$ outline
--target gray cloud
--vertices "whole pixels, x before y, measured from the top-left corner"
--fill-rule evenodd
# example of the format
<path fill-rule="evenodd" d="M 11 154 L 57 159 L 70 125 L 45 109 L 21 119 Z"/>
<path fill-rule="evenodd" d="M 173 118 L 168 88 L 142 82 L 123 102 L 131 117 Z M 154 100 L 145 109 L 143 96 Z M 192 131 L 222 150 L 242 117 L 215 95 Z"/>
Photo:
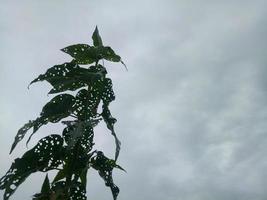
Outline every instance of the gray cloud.
<path fill-rule="evenodd" d="M 118 121 L 116 128 L 123 145 L 119 163 L 127 170 L 127 174 L 116 172 L 114 179 L 121 189 L 119 199 L 192 200 L 251 200 L 265 200 L 267 195 L 265 187 L 267 178 L 265 154 L 267 150 L 266 123 L 267 114 L 266 103 L 266 30 L 266 1 L 252 1 L 128 1 L 89 2 L 55 1 L 37 2 L 28 0 L 19 2 L 11 1 L 3 3 L 0 9 L 1 44 L 0 51 L 1 55 L 0 82 L 2 94 L 0 104 L 2 113 L 0 123 L 1 166 L 0 173 L 4 174 L 14 157 L 21 155 L 20 151 L 24 150 L 23 144 L 19 146 L 14 155 L 8 157 L 9 149 L 17 130 L 23 123 L 37 115 L 41 107 L 49 98 L 45 93 L 50 89 L 46 83 L 33 86 L 29 91 L 25 88 L 35 76 L 45 71 L 47 67 L 66 61 L 70 58 L 57 50 L 70 44 L 88 41 L 95 25 L 98 24 L 104 42 L 112 46 L 123 57 L 130 71 L 126 73 L 122 66 L 106 63 L 111 76 L 114 80 L 114 87 L 118 98 L 112 105 L 112 110 Z M 111 195 L 95 172 L 90 172 L 89 177 L 88 195 L 92 198 L 110 199 Z M 29 199 L 30 195 L 39 190 L 40 176 L 35 174 L 19 188 L 13 199 Z M 101 126 L 97 133 L 98 148 L 104 148 L 112 157 L 114 149 L 112 137 L 106 138 L 106 133 Z M 50 130 L 59 131 L 60 127 L 50 126 L 46 129 L 41 129 L 40 135 L 35 137 L 35 141 Z"/>

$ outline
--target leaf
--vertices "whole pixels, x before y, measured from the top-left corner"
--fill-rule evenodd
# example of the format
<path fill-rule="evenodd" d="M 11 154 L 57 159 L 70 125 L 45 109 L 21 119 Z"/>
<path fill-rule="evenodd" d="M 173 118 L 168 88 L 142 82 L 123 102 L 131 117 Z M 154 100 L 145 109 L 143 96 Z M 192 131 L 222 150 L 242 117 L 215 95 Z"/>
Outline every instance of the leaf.
<path fill-rule="evenodd" d="M 100 80 L 97 82 L 95 82 L 95 86 L 96 90 L 100 96 L 102 101 L 103 101 L 102 110 L 102 111 L 101 115 L 106 123 L 107 127 L 111 132 L 111 133 L 114 137 L 116 146 L 115 159 L 116 160 L 117 160 L 119 155 L 121 143 L 118 138 L 115 132 L 114 128 L 114 124 L 115 124 L 117 120 L 113 117 L 112 116 L 108 107 L 109 104 L 114 100 L 115 100 L 115 95 L 112 87 L 112 83 L 111 79 L 107 78 L 103 78 L 105 79 Z"/>
<path fill-rule="evenodd" d="M 127 72 L 128 70 L 128 69 L 125 63 L 121 60 L 120 62 L 123 64 L 126 70 Z"/>
<path fill-rule="evenodd" d="M 75 183 L 74 183 L 70 189 L 70 199 L 73 200 L 86 200 L 87 198 L 86 193 L 86 189 L 81 183 L 77 182 Z"/>
<path fill-rule="evenodd" d="M 54 179 L 53 182 L 54 183 L 65 178 L 66 176 L 66 170 L 64 170 L 64 168 L 61 170 L 59 170 Z"/>
<path fill-rule="evenodd" d="M 92 157 L 91 161 L 92 165 L 93 168 L 97 170 L 99 174 L 103 179 L 105 181 L 105 185 L 109 187 L 110 187 L 113 197 L 114 200 L 116 200 L 119 193 L 119 188 L 115 185 L 113 181 L 112 172 L 113 168 L 117 166 L 115 163 L 115 161 L 108 158 L 104 156 L 103 152 L 99 151 L 98 151 L 96 156 Z"/>
<path fill-rule="evenodd" d="M 79 67 L 75 62 L 66 62 L 66 63 L 58 65 L 56 65 L 48 69 L 45 74 L 42 74 L 40 75 L 31 82 L 30 85 L 34 83 L 39 81 L 43 81 L 45 80 L 52 84 L 53 85 L 57 83 L 58 81 L 59 80 L 65 78 L 72 78 L 67 76 L 67 74 L 71 71 L 73 71 Z"/>
<path fill-rule="evenodd" d="M 79 176 L 81 181 L 82 186 L 85 188 L 86 188 L 87 184 L 87 175 L 88 169 L 86 168 L 84 168 L 81 172 Z"/>
<path fill-rule="evenodd" d="M 91 87 L 88 94 L 91 94 L 86 98 L 93 99 L 94 99 L 93 96 L 97 96 L 96 97 L 98 100 L 100 96 L 100 98 L 104 104 L 108 104 L 114 100 L 115 100 L 115 95 L 112 87 L 113 85 L 111 79 L 107 78 L 106 78 L 97 79 L 97 80 L 91 84 Z"/>
<path fill-rule="evenodd" d="M 94 145 L 93 140 L 94 135 L 93 128 L 91 125 L 90 121 L 79 121 L 77 122 L 67 126 L 63 131 L 63 135 L 64 139 L 68 146 L 67 147 L 67 148 L 72 149 L 76 146 L 77 142 L 78 142 L 80 148 L 83 148 L 84 153 L 85 152 L 90 152 L 93 146 Z"/>
<path fill-rule="evenodd" d="M 70 165 L 68 151 L 66 151 L 66 155 L 65 159 L 63 163 L 63 169 L 59 170 L 55 177 L 53 181 L 53 184 L 61 180 L 66 178 L 69 175 L 73 173 L 73 171 L 71 171 L 70 167 L 71 167 Z"/>
<path fill-rule="evenodd" d="M 83 89 L 78 92 L 76 96 L 76 101 L 74 107 L 74 113 L 78 118 L 80 120 L 86 120 L 90 118 L 91 117 L 96 117 L 97 113 L 97 109 L 100 102 L 99 92 L 97 89 L 93 88 L 89 91 Z"/>
<path fill-rule="evenodd" d="M 75 98 L 72 95 L 68 94 L 61 94 L 59 95 L 58 95 L 52 99 L 44 106 L 40 115 L 41 115 L 40 120 L 38 120 L 42 123 L 38 123 L 32 134 L 31 134 L 26 143 L 27 144 L 28 144 L 35 132 L 43 125 L 48 123 L 49 122 L 55 123 L 66 117 L 68 117 L 71 113 L 73 109 L 73 106 L 75 102 Z"/>
<path fill-rule="evenodd" d="M 64 161 L 63 170 L 59 171 L 54 181 L 54 182 L 64 178 L 71 174 L 75 174 L 78 177 L 80 177 L 85 169 L 87 169 L 88 163 L 90 156 L 89 152 L 90 152 L 94 144 L 93 141 L 94 134 L 92 126 L 90 121 L 78 121 L 74 122 L 66 123 L 68 125 L 63 131 L 63 137 L 67 145 L 66 150 L 66 158 Z M 84 178 L 85 177 L 81 177 L 81 179 Z"/>
<path fill-rule="evenodd" d="M 51 196 L 51 200 L 62 200 L 66 199 L 64 193 L 66 190 L 66 182 L 64 181 L 59 181 L 54 183 L 53 183 L 51 188 L 53 196 L 52 194 Z"/>
<path fill-rule="evenodd" d="M 102 40 L 100 34 L 99 36 L 99 32 L 97 26 L 96 26 L 95 30 L 92 36 L 94 46 L 96 47 L 97 46 L 103 46 Z"/>
<path fill-rule="evenodd" d="M 72 111 L 72 108 L 75 102 L 75 98 L 72 95 L 68 94 L 62 94 L 55 97 L 43 107 L 41 114 L 39 115 L 42 115 L 35 120 L 32 120 L 27 123 L 21 128 L 19 130 L 12 145 L 10 152 L 11 153 L 19 142 L 23 139 L 29 129 L 33 128 L 33 131 L 28 140 L 27 143 L 28 144 L 31 138 L 37 131 L 40 127 L 48 123 L 49 122 L 55 123 L 66 117 L 68 117 Z"/>
<path fill-rule="evenodd" d="M 115 53 L 113 49 L 111 47 L 107 46 L 105 47 L 99 47 L 99 52 L 101 52 L 100 54 L 103 56 L 101 57 L 109 61 L 115 62 L 119 62 L 121 61 L 121 57 Z"/>
<path fill-rule="evenodd" d="M 50 200 L 50 184 L 48 176 L 48 174 L 47 174 L 44 180 L 42 187 L 41 192 L 36 194 L 33 196 L 33 200 L 48 200 L 48 199 Z"/>
<path fill-rule="evenodd" d="M 102 75 L 103 76 L 99 77 L 100 79 L 104 77 L 104 79 L 107 73 L 107 71 L 105 67 L 99 64 L 97 65 L 93 65 L 89 67 L 89 71 L 93 73 L 101 73 Z"/>
<path fill-rule="evenodd" d="M 95 118 L 87 119 L 86 121 L 92 128 L 99 124 L 99 123 L 102 119 L 100 116 L 99 118 Z M 72 126 L 76 124 L 78 121 L 79 120 L 74 120 L 70 121 L 62 121 L 62 123 L 68 126 Z"/>
<path fill-rule="evenodd" d="M 115 124 L 117 120 L 114 118 L 112 116 L 109 109 L 107 104 L 103 104 L 102 109 L 102 114 L 101 114 L 107 126 L 107 127 L 111 132 L 111 133 L 114 137 L 116 146 L 115 159 L 116 161 L 119 155 L 121 143 L 117 137 L 115 132 L 114 129 L 114 124 Z"/>
<path fill-rule="evenodd" d="M 75 102 L 75 99 L 72 95 L 68 94 L 60 94 L 51 99 L 43 108 L 41 114 L 41 116 L 49 119 L 49 121 L 55 123 L 68 116 L 69 116 L 73 109 L 72 108 Z"/>
<path fill-rule="evenodd" d="M 104 58 L 106 60 L 113 62 L 121 62 L 121 65 L 122 63 L 127 71 L 128 71 L 128 69 L 125 63 L 122 61 L 120 56 L 116 54 L 112 48 L 108 46 L 104 47 L 99 47 L 98 51 L 102 53 L 100 53 L 103 59 Z"/>
<path fill-rule="evenodd" d="M 120 56 L 116 54 L 112 48 L 108 46 L 104 47 L 98 47 L 101 49 L 97 50 L 101 52 L 102 59 L 103 58 L 109 61 L 114 62 L 121 62 L 121 65 L 122 63 L 127 71 L 128 71 L 128 69 L 125 63 L 122 61 Z"/>
<path fill-rule="evenodd" d="M 114 136 L 116 148 L 115 156 L 115 160 L 117 160 L 117 158 L 118 158 L 121 146 L 121 143 L 117 137 L 114 129 L 114 125 L 116 122 L 117 121 L 116 118 L 114 118 L 111 114 L 107 104 L 103 104 L 102 109 L 102 114 L 101 114 L 106 124 L 108 129 L 110 130 L 112 135 Z"/>
<path fill-rule="evenodd" d="M 30 163 L 27 164 L 29 165 L 33 168 L 35 168 L 39 171 L 47 171 L 55 168 L 62 164 L 62 158 L 63 158 L 65 154 L 64 153 L 65 149 L 63 147 L 63 139 L 60 135 L 52 134 L 48 136 L 41 139 L 34 148 L 30 150 L 23 155 L 22 159 L 26 160 Z"/>
<path fill-rule="evenodd" d="M 115 163 L 117 162 L 116 161 L 111 159 L 108 160 L 110 161 L 108 161 L 110 166 L 113 166 L 111 167 L 119 169 L 125 172 L 127 171 L 119 165 Z"/>
<path fill-rule="evenodd" d="M 75 90 L 82 87 L 86 86 L 91 83 L 94 79 L 103 77 L 104 76 L 104 72 L 100 71 L 96 72 L 92 72 L 92 71 L 88 69 L 82 68 L 73 61 L 72 62 L 59 65 L 56 65 L 48 69 L 45 74 L 40 75 L 30 83 L 30 85 L 33 83 L 46 80 L 47 81 L 53 86 L 53 90 L 52 88 L 49 93 L 50 94 L 61 92 L 68 90 L 74 91 Z"/>
<path fill-rule="evenodd" d="M 54 178 L 53 182 L 52 182 L 53 184 L 65 178 L 72 173 L 70 170 L 70 163 L 66 161 L 68 160 L 67 150 L 66 153 L 65 159 L 63 163 L 63 169 L 59 170 L 58 172 Z"/>
<path fill-rule="evenodd" d="M 55 168 L 59 166 L 62 162 L 62 158 L 64 155 L 63 142 L 63 138 L 58 135 L 50 135 L 40 140 L 36 146 L 32 149 L 28 151 L 20 158 L 15 159 L 7 173 L 0 180 L 0 189 L 5 190 L 4 196 L 4 200 L 8 200 L 9 198 L 15 191 L 22 182 L 24 182 L 27 177 L 31 174 L 35 172 L 40 171 L 44 172 Z"/>
<path fill-rule="evenodd" d="M 79 182 L 72 182 L 72 184 L 68 187 L 65 181 L 61 181 L 54 183 L 52 186 L 52 190 L 54 194 L 53 199 L 60 200 L 64 200 L 68 199 L 69 200 L 85 200 L 87 199 L 86 194 L 86 188 Z M 67 199 L 65 192 L 68 191 L 69 191 L 69 196 Z"/>
<path fill-rule="evenodd" d="M 17 144 L 17 143 L 21 141 L 24 137 L 27 131 L 34 126 L 35 121 L 29 121 L 29 122 L 25 124 L 22 128 L 19 129 L 17 135 L 15 136 L 15 140 L 12 145 L 10 152 L 10 155 L 16 146 Z"/>
<path fill-rule="evenodd" d="M 103 79 L 98 79 L 90 85 L 89 90 L 89 91 L 84 89 L 80 90 L 77 94 L 76 97 L 76 101 L 74 107 L 74 113 L 78 118 L 80 120 L 87 120 L 90 118 L 95 118 L 97 115 L 97 109 L 99 105 L 101 98 L 104 104 L 108 104 L 115 99 L 115 96 L 112 87 L 112 83 L 111 79 L 107 78 L 101 78 Z"/>
<path fill-rule="evenodd" d="M 101 99 L 102 99 L 104 104 L 108 104 L 113 101 L 115 100 L 115 95 L 112 87 L 113 85 L 111 79 L 107 78 L 103 79 L 103 80 L 101 84 Z"/>
<path fill-rule="evenodd" d="M 49 193 L 50 189 L 50 184 L 48 176 L 48 174 L 47 174 L 44 181 L 42 186 L 41 193 Z"/>
<path fill-rule="evenodd" d="M 21 128 L 19 130 L 16 136 L 11 148 L 10 153 L 11 154 L 14 149 L 19 142 L 23 139 L 29 129 L 33 128 L 33 132 L 32 135 L 43 125 L 47 124 L 48 123 L 48 119 L 44 117 L 38 117 L 37 119 L 33 120 L 32 120 L 27 123 Z"/>
<path fill-rule="evenodd" d="M 99 60 L 104 59 L 113 62 L 121 62 L 121 57 L 115 53 L 113 49 L 111 47 L 107 46 L 98 46 L 92 47 L 86 44 L 78 44 L 74 45 L 71 45 L 60 50 L 72 56 L 78 64 L 90 64 Z"/>
<path fill-rule="evenodd" d="M 79 64 L 90 64 L 100 59 L 97 57 L 97 53 L 95 47 L 92 47 L 86 44 L 74 44 L 76 45 L 71 45 L 66 47 L 60 50 L 68 54 L 74 58 L 78 65 Z"/>

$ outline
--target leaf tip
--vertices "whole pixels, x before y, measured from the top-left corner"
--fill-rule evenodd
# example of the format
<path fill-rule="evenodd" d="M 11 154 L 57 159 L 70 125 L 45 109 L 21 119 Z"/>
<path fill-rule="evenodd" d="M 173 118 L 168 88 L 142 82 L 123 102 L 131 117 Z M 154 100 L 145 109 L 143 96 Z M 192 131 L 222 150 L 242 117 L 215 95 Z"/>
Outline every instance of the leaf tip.
<path fill-rule="evenodd" d="M 14 145 L 13 144 L 9 153 L 9 155 L 12 154 L 12 153 L 14 149 Z"/>
<path fill-rule="evenodd" d="M 18 143 L 16 139 L 15 140 L 12 145 L 9 153 L 10 155 L 12 153 Z"/>
<path fill-rule="evenodd" d="M 128 69 L 125 63 L 121 60 L 120 62 L 123 64 L 126 70 L 127 72 L 128 70 Z"/>
<path fill-rule="evenodd" d="M 38 81 L 38 79 L 35 79 L 29 83 L 27 87 L 27 89 L 30 89 L 30 86 L 34 83 Z"/>
<path fill-rule="evenodd" d="M 63 48 L 59 50 L 63 52 L 66 53 L 67 52 L 67 48 Z"/>

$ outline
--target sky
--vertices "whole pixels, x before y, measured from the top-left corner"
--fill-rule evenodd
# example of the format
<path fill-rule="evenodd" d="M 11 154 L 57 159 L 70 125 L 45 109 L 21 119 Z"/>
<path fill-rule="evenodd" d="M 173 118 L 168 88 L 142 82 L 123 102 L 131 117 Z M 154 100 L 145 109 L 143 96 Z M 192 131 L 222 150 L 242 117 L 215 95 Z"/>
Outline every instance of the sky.
<path fill-rule="evenodd" d="M 29 82 L 55 64 L 59 64 L 72 60 L 69 56 L 58 50 L 69 45 L 79 43 L 91 43 L 91 34 L 97 24 L 105 45 L 111 46 L 122 58 L 129 69 L 128 73 L 121 64 L 105 63 L 113 83 L 116 99 L 111 105 L 112 114 L 118 119 L 115 128 L 118 136 L 123 144 L 118 162 L 128 172 L 114 171 L 114 181 L 121 189 L 118 200 L 163 200 L 267 200 L 267 162 L 266 158 L 267 148 L 267 78 L 267 52 L 267 1 L 227 0 L 140 0 L 130 1 L 116 0 L 102 1 L 82 0 L 78 1 L 62 0 L 48 0 L 44 1 L 28 0 L 0 0 L 0 88 L 1 92 L 0 105 L 0 176 L 4 175 L 15 158 L 21 156 L 27 149 L 23 140 L 13 154 L 9 155 L 11 145 L 18 129 L 30 119 L 35 119 L 39 114 L 43 105 L 54 96 L 47 94 L 51 87 L 46 83 L 38 83 L 27 89 Z M 94 171 L 90 171 L 88 177 L 88 199 L 112 200 L 111 192 Z M 33 194 L 39 192 L 45 174 L 35 173 L 21 185 L 11 199 L 30 199 Z M 109 156 L 114 156 L 114 140 L 102 123 L 96 130 L 96 148 L 105 152 Z M 32 147 L 41 138 L 52 133 L 61 133 L 62 125 L 49 124 L 36 134 L 29 146 Z"/>

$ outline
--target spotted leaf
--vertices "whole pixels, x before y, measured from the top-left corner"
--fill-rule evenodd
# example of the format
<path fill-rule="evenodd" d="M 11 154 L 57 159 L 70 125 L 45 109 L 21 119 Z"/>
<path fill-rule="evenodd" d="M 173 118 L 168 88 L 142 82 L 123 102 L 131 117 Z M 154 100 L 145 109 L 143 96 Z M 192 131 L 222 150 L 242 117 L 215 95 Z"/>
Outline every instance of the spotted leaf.
<path fill-rule="evenodd" d="M 97 170 L 99 174 L 102 178 L 104 181 L 106 186 L 110 187 L 113 197 L 114 200 L 116 200 L 119 193 L 119 188 L 114 184 L 112 174 L 113 168 L 122 168 L 117 166 L 115 162 L 115 161 L 104 156 L 103 152 L 99 151 L 98 151 L 96 156 L 92 157 L 91 162 L 93 168 Z"/>
<path fill-rule="evenodd" d="M 94 135 L 93 128 L 90 122 L 91 121 L 79 121 L 77 122 L 67 126 L 63 131 L 63 136 L 65 141 L 68 145 L 67 148 L 74 148 L 77 142 L 79 142 L 79 146 L 83 148 L 84 150 L 84 152 L 90 152 L 93 146 L 93 139 Z"/>
<path fill-rule="evenodd" d="M 117 120 L 112 116 L 108 107 L 108 105 L 104 104 L 103 103 L 102 109 L 103 107 L 102 113 L 103 114 L 101 114 L 105 122 L 107 127 L 111 132 L 111 133 L 113 136 L 115 140 L 116 149 L 115 156 L 115 160 L 117 160 L 117 158 L 118 158 L 121 146 L 121 143 L 117 137 L 117 136 L 114 129 L 114 124 L 115 124 Z"/>
<path fill-rule="evenodd" d="M 69 186 L 68 187 L 65 181 L 60 181 L 55 183 L 52 186 L 53 195 L 51 198 L 51 199 L 60 200 L 85 200 L 87 199 L 86 194 L 86 188 L 79 182 L 74 182 Z M 69 195 L 67 198 L 66 191 L 68 191 Z"/>
<path fill-rule="evenodd" d="M 48 118 L 44 117 L 39 117 L 34 120 L 32 120 L 27 123 L 21 128 L 19 130 L 17 133 L 17 134 L 11 148 L 10 153 L 11 154 L 14 149 L 19 142 L 23 139 L 29 129 L 33 128 L 33 130 L 32 134 L 33 134 L 43 125 L 47 124 L 48 122 Z"/>
<path fill-rule="evenodd" d="M 106 60 L 114 62 L 119 62 L 121 61 L 121 57 L 115 53 L 113 49 L 111 47 L 107 46 L 105 47 L 99 47 L 98 50 L 99 53 L 102 57 L 103 58 Z"/>
<path fill-rule="evenodd" d="M 83 121 L 84 120 L 88 119 L 97 115 L 97 109 L 100 102 L 100 100 L 99 91 L 96 89 L 94 88 L 89 91 L 83 89 L 78 92 L 76 96 L 76 101 L 74 107 L 74 113 L 77 115 L 78 119 Z"/>
<path fill-rule="evenodd" d="M 39 117 L 36 123 L 35 121 L 35 127 L 33 133 L 32 133 L 27 141 L 27 145 L 31 138 L 38 129 L 43 125 L 48 123 L 49 122 L 55 123 L 59 121 L 64 118 L 69 116 L 73 110 L 73 106 L 75 102 L 75 98 L 72 95 L 68 94 L 62 94 L 58 95 L 52 99 L 44 106 L 40 115 L 40 119 Z"/>
<path fill-rule="evenodd" d="M 96 47 L 92 47 L 86 44 L 74 44 L 76 45 L 71 45 L 66 47 L 60 50 L 68 54 L 73 57 L 78 64 L 90 64 L 94 62 L 95 62 L 101 58 L 98 58 L 96 49 L 94 48 Z"/>
<path fill-rule="evenodd" d="M 54 88 L 50 90 L 49 94 L 61 92 L 68 90 L 73 91 L 79 88 L 86 86 L 92 82 L 95 78 L 99 78 L 103 76 L 103 72 L 92 72 L 92 71 L 88 69 L 82 68 L 78 65 L 77 65 L 75 61 L 71 61 L 73 62 L 56 65 L 46 71 L 46 73 L 40 75 L 29 84 L 31 84 L 39 81 L 43 81 L 45 80 L 49 82 L 53 87 Z"/>
<path fill-rule="evenodd" d="M 36 146 L 32 149 L 28 151 L 20 158 L 15 159 L 7 173 L 0 180 L 0 189 L 5 190 L 4 196 L 4 200 L 8 200 L 10 196 L 14 193 L 18 186 L 31 174 L 38 171 L 42 171 L 44 172 L 55 168 L 59 166 L 62 162 L 62 158 L 64 155 L 63 142 L 63 138 L 58 135 L 50 135 L 40 140 Z"/>

